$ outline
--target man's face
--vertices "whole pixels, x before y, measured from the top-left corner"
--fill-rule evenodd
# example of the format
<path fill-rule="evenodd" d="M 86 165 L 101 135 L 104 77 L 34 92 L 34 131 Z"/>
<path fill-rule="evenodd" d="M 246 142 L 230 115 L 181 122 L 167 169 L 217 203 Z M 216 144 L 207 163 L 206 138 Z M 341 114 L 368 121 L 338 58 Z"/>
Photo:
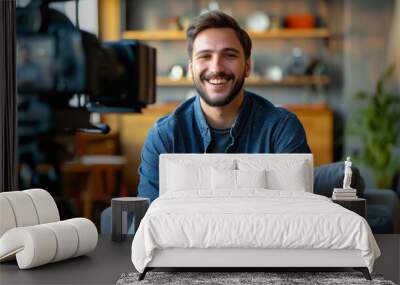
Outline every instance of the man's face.
<path fill-rule="evenodd" d="M 245 78 L 249 76 L 250 70 L 250 59 L 246 60 L 243 49 L 234 31 L 229 28 L 211 28 L 203 31 L 198 34 L 193 43 L 193 48 L 192 59 L 189 65 L 189 69 L 192 74 L 195 86 L 201 97 L 208 105 L 216 107 L 224 106 L 228 104 L 239 95 L 242 90 Z"/>

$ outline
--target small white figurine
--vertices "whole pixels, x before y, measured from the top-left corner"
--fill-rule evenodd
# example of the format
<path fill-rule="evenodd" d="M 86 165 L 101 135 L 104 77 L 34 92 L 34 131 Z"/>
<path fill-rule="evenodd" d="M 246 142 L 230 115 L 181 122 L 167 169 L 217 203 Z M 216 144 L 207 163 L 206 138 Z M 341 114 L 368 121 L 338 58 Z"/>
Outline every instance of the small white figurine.
<path fill-rule="evenodd" d="M 344 178 L 343 183 L 343 189 L 352 189 L 350 185 L 351 183 L 352 174 L 351 165 L 352 165 L 351 158 L 348 156 L 346 161 L 345 162 Z"/>

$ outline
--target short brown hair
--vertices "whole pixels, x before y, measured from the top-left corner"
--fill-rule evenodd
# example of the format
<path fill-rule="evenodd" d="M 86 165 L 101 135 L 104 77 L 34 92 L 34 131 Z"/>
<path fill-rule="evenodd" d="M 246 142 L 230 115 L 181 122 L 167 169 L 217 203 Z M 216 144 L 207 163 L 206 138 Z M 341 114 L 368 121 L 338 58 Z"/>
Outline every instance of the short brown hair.
<path fill-rule="evenodd" d="M 203 31 L 207 29 L 214 28 L 229 28 L 233 29 L 243 48 L 246 60 L 250 58 L 251 52 L 252 43 L 250 38 L 247 32 L 243 29 L 242 29 L 234 18 L 220 11 L 209 11 L 209 12 L 199 15 L 189 27 L 186 32 L 187 38 L 187 50 L 190 58 L 192 57 L 193 47 L 193 43 L 198 34 Z"/>

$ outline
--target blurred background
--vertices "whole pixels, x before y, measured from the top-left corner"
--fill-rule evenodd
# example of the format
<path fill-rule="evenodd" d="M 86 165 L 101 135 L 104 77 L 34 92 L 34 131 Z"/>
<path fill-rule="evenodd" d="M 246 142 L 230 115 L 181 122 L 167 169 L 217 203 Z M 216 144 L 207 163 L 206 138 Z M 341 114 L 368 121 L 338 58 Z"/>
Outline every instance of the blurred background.
<path fill-rule="evenodd" d="M 96 36 L 102 41 L 138 40 L 157 49 L 155 85 L 156 98 L 146 101 L 141 110 L 101 112 L 95 108 L 81 116 L 81 120 L 95 124 L 106 124 L 111 128 L 107 134 L 95 134 L 81 131 L 55 132 L 51 125 L 56 123 L 67 126 L 77 118 L 76 113 L 58 112 L 57 102 L 67 100 L 59 94 L 42 96 L 32 92 L 18 92 L 18 180 L 20 189 L 39 187 L 48 190 L 56 199 L 63 219 L 79 215 L 90 218 L 98 224 L 101 211 L 110 205 L 111 196 L 136 196 L 138 180 L 137 170 L 140 160 L 140 152 L 148 130 L 158 118 L 171 112 L 179 103 L 195 94 L 191 79 L 187 75 L 187 60 L 185 30 L 194 18 L 205 11 L 219 9 L 231 15 L 249 32 L 253 42 L 252 60 L 253 64 L 252 74 L 245 84 L 245 88 L 266 98 L 277 105 L 282 105 L 295 113 L 304 125 L 316 166 L 343 160 L 350 155 L 361 170 L 367 188 L 386 195 L 377 209 L 371 208 L 369 220 L 375 220 L 374 232 L 395 232 L 400 230 L 400 149 L 399 145 L 400 117 L 400 0 L 222 0 L 216 1 L 186 0 L 81 0 L 49 3 L 49 6 L 67 16 L 74 25 Z M 45 89 L 54 73 L 48 55 L 41 53 L 51 42 L 41 40 L 27 46 L 18 41 L 17 80 L 20 91 L 28 75 L 18 68 L 30 57 L 42 66 L 44 77 L 31 79 Z M 68 97 L 68 104 L 78 106 L 86 103 L 81 91 Z M 25 7 L 31 1 L 17 0 L 17 7 Z M 86 72 L 79 65 L 76 72 Z M 23 22 L 16 22 L 22 29 Z"/>

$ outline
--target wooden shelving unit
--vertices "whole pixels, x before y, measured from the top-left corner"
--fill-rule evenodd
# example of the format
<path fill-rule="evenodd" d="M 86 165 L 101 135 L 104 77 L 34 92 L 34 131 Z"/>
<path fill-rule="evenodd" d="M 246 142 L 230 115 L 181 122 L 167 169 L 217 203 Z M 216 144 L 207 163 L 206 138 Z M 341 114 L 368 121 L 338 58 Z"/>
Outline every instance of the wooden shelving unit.
<path fill-rule="evenodd" d="M 264 32 L 249 32 L 250 37 L 253 39 L 268 39 L 275 38 L 279 39 L 290 38 L 329 38 L 330 34 L 328 29 L 324 28 L 316 28 L 314 29 L 283 29 L 271 30 Z M 134 39 L 146 41 L 181 41 L 186 40 L 186 35 L 184 31 L 172 30 L 129 30 L 123 32 L 122 37 L 125 39 Z"/>
<path fill-rule="evenodd" d="M 262 78 L 254 78 L 250 77 L 246 79 L 245 85 L 248 86 L 296 86 L 319 85 L 327 85 L 331 82 L 330 77 L 326 76 L 287 76 L 279 81 L 275 81 Z M 184 78 L 176 81 L 171 80 L 167 77 L 163 76 L 157 76 L 157 86 L 166 87 L 178 87 L 193 86 L 192 80 Z"/>
<path fill-rule="evenodd" d="M 271 39 L 294 39 L 298 38 L 321 39 L 326 39 L 330 37 L 329 29 L 325 28 L 303 29 L 285 29 L 270 30 L 265 32 L 249 32 L 250 37 L 254 40 Z M 257 86 L 261 87 L 274 86 L 298 86 L 321 85 L 328 85 L 331 81 L 328 76 L 285 76 L 281 81 L 276 81 L 260 78 L 249 78 L 245 81 L 247 86 Z M 186 41 L 186 35 L 184 31 L 172 30 L 127 30 L 122 33 L 122 38 L 127 39 L 133 39 L 145 41 Z M 166 87 L 186 87 L 194 85 L 190 79 L 183 78 L 183 79 L 174 81 L 164 76 L 157 76 L 157 86 Z"/>

